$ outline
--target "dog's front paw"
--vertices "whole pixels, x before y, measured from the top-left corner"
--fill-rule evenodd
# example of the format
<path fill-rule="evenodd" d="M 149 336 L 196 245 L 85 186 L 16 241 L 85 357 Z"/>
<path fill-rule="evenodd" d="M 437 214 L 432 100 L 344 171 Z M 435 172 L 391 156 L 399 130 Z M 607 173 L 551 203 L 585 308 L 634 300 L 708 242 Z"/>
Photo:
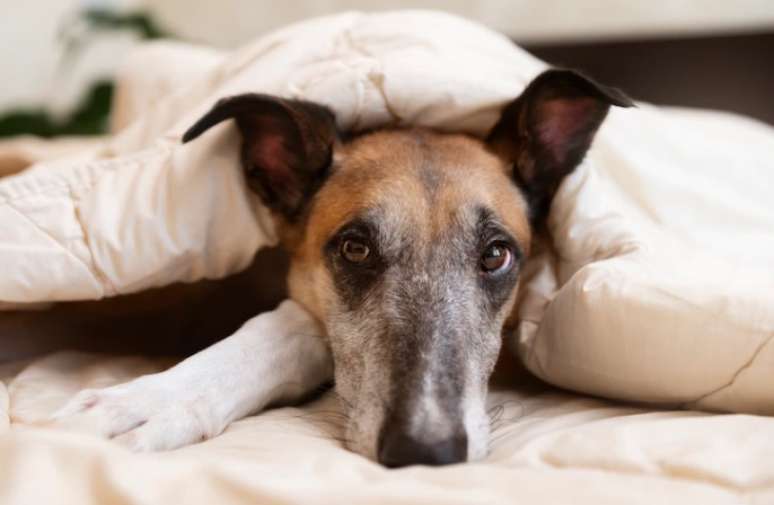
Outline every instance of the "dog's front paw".
<path fill-rule="evenodd" d="M 129 382 L 102 389 L 86 389 L 77 394 L 52 416 L 53 426 L 80 431 L 86 431 L 115 441 L 132 450 L 141 452 L 169 450 L 208 439 L 220 433 L 225 427 L 225 423 L 219 421 L 207 399 L 190 391 L 190 385 L 177 383 L 166 371 L 158 374 L 144 376 Z"/>

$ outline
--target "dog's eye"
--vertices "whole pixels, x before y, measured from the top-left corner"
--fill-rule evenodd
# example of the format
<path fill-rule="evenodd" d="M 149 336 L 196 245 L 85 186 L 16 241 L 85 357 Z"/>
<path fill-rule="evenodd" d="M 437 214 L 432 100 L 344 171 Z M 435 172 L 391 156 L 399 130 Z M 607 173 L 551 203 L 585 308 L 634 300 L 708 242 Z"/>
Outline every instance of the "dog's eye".
<path fill-rule="evenodd" d="M 512 264 L 512 254 L 508 246 L 502 243 L 494 243 L 489 245 L 482 255 L 480 262 L 480 266 L 483 271 L 487 273 L 496 273 L 507 269 Z"/>
<path fill-rule="evenodd" d="M 341 254 L 346 260 L 352 263 L 361 263 L 367 260 L 370 255 L 370 249 L 366 243 L 352 239 L 346 239 L 341 246 Z"/>

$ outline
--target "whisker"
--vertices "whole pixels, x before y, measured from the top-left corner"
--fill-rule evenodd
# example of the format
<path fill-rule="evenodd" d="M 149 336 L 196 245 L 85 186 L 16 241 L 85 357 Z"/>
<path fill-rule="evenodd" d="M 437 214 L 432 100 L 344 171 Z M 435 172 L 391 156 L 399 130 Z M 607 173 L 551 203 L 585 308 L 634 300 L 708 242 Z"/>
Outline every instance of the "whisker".
<path fill-rule="evenodd" d="M 505 409 L 504 404 L 497 404 L 492 407 L 487 411 L 490 421 L 490 423 L 493 428 L 500 425 Z"/>

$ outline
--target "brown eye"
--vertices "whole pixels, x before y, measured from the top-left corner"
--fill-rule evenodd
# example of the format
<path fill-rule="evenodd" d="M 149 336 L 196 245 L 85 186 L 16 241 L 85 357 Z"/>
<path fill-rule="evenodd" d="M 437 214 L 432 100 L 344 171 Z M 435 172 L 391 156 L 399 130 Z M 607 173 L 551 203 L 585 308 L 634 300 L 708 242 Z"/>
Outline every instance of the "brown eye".
<path fill-rule="evenodd" d="M 354 263 L 361 263 L 368 259 L 370 252 L 368 245 L 360 241 L 352 239 L 348 239 L 343 242 L 341 248 L 341 255 L 348 261 Z"/>
<path fill-rule="evenodd" d="M 512 255 L 510 250 L 505 244 L 495 243 L 489 246 L 482 255 L 480 264 L 483 271 L 487 273 L 495 273 L 504 270 L 511 265 Z"/>

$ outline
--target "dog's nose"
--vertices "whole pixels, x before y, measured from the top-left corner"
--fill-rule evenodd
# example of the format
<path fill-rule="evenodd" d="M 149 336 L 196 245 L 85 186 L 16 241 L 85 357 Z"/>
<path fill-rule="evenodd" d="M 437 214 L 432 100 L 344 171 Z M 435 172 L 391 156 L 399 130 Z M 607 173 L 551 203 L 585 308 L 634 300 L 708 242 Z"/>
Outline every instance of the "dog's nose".
<path fill-rule="evenodd" d="M 406 434 L 401 430 L 386 429 L 382 438 L 378 453 L 379 462 L 387 467 L 395 468 L 413 465 L 431 465 L 435 466 L 463 462 L 467 459 L 468 442 L 467 436 L 463 433 L 438 442 L 428 443 L 418 440 Z"/>

